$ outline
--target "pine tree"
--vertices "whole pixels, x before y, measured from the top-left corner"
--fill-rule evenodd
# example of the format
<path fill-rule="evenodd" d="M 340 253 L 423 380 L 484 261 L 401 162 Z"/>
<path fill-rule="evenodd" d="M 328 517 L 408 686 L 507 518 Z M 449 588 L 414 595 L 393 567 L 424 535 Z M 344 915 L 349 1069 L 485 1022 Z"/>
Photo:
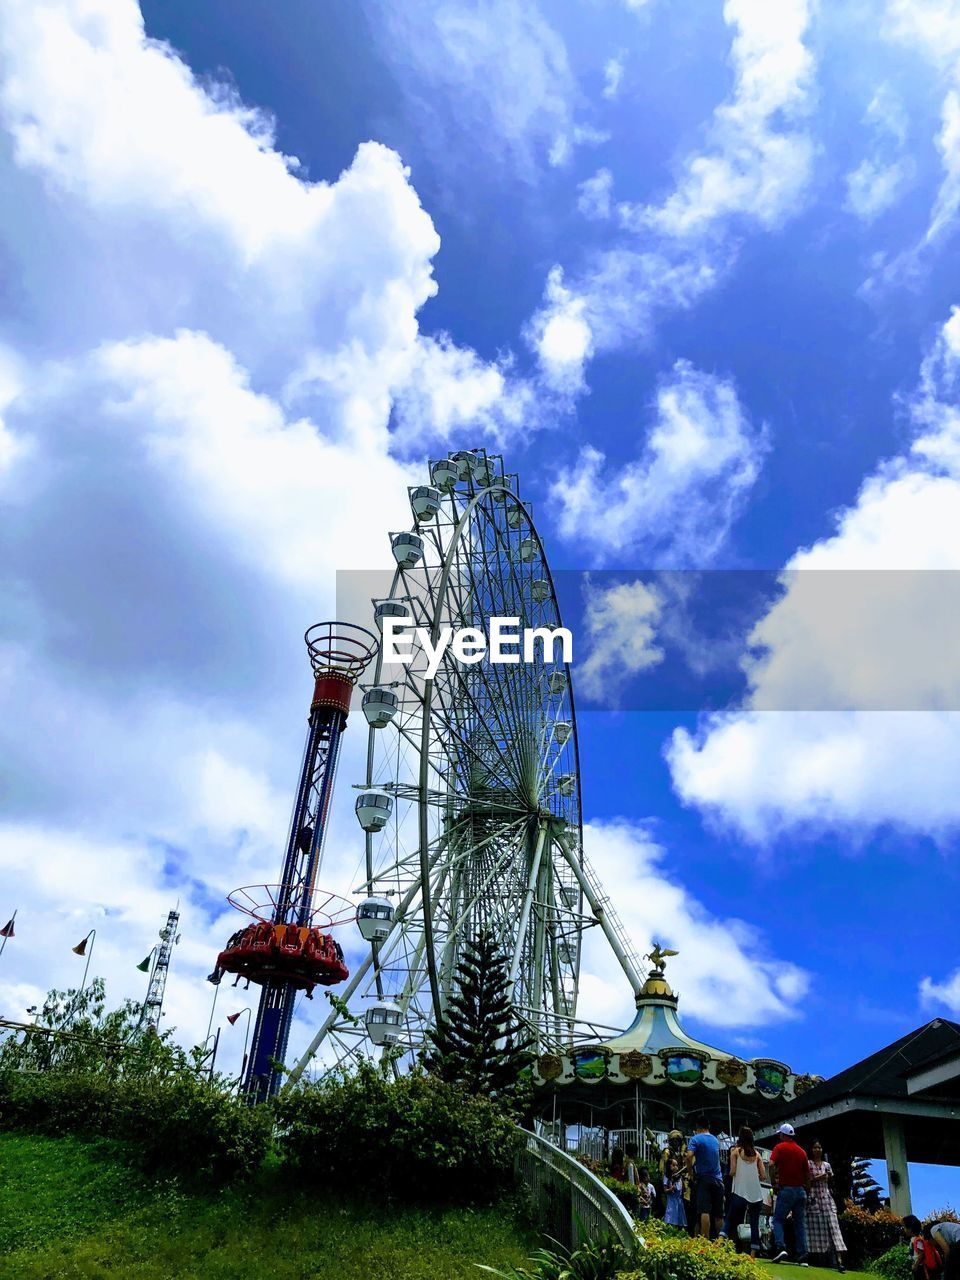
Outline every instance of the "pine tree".
<path fill-rule="evenodd" d="M 851 1198 L 855 1204 L 871 1212 L 875 1211 L 881 1207 L 881 1199 L 883 1195 L 883 1189 L 870 1172 L 871 1161 L 867 1158 L 859 1157 L 853 1157 L 851 1161 Z"/>
<path fill-rule="evenodd" d="M 521 1072 L 532 1061 L 530 1032 L 516 1014 L 511 997 L 508 959 L 498 948 L 492 933 L 484 931 L 468 941 L 456 970 L 454 994 L 450 997 L 444 1017 L 428 1035 L 434 1049 L 425 1058 L 427 1069 L 448 1081 L 460 1083 L 470 1092 L 509 1101 L 516 1098 Z"/>

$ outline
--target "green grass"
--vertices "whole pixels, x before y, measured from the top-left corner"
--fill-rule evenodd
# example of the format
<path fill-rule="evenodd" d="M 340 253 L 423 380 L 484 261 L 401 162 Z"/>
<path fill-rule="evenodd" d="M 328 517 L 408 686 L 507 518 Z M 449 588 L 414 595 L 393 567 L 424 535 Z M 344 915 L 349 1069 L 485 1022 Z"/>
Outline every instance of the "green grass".
<path fill-rule="evenodd" d="M 189 1193 L 172 1182 L 152 1183 L 120 1163 L 111 1147 L 72 1139 L 0 1134 L 0 1276 L 28 1280 L 70 1280 L 74 1277 L 206 1280 L 304 1280 L 308 1277 L 354 1280 L 449 1280 L 481 1276 L 473 1264 L 480 1261 L 498 1267 L 521 1263 L 534 1244 L 504 1209 L 429 1211 L 361 1203 L 346 1197 L 349 1187 L 328 1196 L 295 1188 L 274 1169 L 266 1171 L 254 1184 L 213 1193 Z"/>
<path fill-rule="evenodd" d="M 830 1280 L 839 1280 L 839 1273 L 833 1268 L 816 1267 L 812 1265 L 808 1268 L 802 1268 L 792 1263 L 773 1264 L 766 1260 L 760 1259 L 762 1265 L 781 1280 Z M 866 1272 L 847 1270 L 844 1280 L 878 1280 L 877 1276 Z"/>

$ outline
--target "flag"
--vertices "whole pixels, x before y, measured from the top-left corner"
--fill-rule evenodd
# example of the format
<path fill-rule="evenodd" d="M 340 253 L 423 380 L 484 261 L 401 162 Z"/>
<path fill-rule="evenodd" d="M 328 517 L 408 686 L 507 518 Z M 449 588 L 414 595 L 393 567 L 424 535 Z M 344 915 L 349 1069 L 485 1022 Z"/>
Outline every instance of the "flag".
<path fill-rule="evenodd" d="M 152 959 L 153 952 L 151 952 L 135 967 L 140 971 L 145 973 L 149 971 L 151 959 Z"/>
<path fill-rule="evenodd" d="M 238 1020 L 242 1015 L 242 1011 L 227 1016 L 227 1020 L 231 1025 L 235 1025 Z"/>
<path fill-rule="evenodd" d="M 11 919 L 5 924 L 0 932 L 0 937 L 7 938 L 11 938 L 15 936 L 14 923 L 14 919 L 12 916 Z"/>
<path fill-rule="evenodd" d="M 72 951 L 79 956 L 85 956 L 88 939 L 86 936 L 80 943 L 72 948 Z"/>

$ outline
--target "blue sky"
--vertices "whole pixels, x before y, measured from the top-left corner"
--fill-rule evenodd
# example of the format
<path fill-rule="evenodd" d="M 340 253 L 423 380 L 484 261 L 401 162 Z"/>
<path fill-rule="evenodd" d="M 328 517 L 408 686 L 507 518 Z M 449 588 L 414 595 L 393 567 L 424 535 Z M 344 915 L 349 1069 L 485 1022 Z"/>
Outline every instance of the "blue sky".
<path fill-rule="evenodd" d="M 337 5 L 154 1 L 22 0 L 0 18 L 0 261 L 5 296 L 0 323 L 0 584 L 0 747 L 8 780 L 0 838 L 6 894 L 22 925 L 3 959 L 0 993 L 13 1010 L 74 976 L 49 939 L 73 941 L 110 911 L 96 954 L 116 996 L 138 993 L 133 968 L 182 889 L 186 932 L 171 981 L 170 1016 L 186 1037 L 204 1033 L 208 1005 L 201 979 L 229 920 L 217 904 L 230 887 L 273 875 L 301 744 L 304 626 L 331 611 L 336 570 L 386 564 L 386 530 L 405 526 L 405 487 L 438 452 L 478 444 L 502 451 L 531 499 L 553 567 L 575 571 L 586 693 L 580 724 L 584 801 L 594 856 L 640 944 L 656 934 L 682 951 L 672 967 L 690 1027 L 714 1042 L 828 1075 L 938 1013 L 960 1017 L 960 960 L 954 952 L 960 747 L 952 602 L 922 574 L 873 593 L 885 570 L 958 569 L 960 318 L 955 252 L 960 202 L 960 7 L 945 0 L 828 6 L 622 0 Z M 626 1021 L 630 1000 L 598 956 L 592 990 L 598 1013 Z M 328 866 L 349 876 L 357 828 L 341 803 Z M 810 572 L 775 581 L 784 569 L 848 571 L 843 601 L 825 608 Z M 705 701 L 671 705 L 667 682 L 699 662 Z M 732 588 L 749 574 L 656 577 L 662 571 L 766 571 L 749 609 Z M 695 624 L 725 581 L 733 602 L 715 634 Z M 639 626 L 650 634 L 646 660 L 625 673 L 624 655 Z"/>

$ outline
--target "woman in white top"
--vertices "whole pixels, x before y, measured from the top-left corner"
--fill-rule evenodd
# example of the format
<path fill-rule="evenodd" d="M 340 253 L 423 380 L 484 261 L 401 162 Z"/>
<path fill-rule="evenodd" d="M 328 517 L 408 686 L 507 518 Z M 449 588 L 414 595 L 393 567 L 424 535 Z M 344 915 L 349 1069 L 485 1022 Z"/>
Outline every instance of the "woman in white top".
<path fill-rule="evenodd" d="M 767 1176 L 763 1162 L 755 1147 L 752 1130 L 745 1125 L 740 1131 L 738 1143 L 730 1152 L 731 1195 L 723 1230 L 719 1233 L 721 1238 L 728 1238 L 748 1215 L 751 1237 L 751 1256 L 756 1257 L 761 1247 L 759 1227 L 760 1212 L 764 1196 L 761 1184 Z"/>

